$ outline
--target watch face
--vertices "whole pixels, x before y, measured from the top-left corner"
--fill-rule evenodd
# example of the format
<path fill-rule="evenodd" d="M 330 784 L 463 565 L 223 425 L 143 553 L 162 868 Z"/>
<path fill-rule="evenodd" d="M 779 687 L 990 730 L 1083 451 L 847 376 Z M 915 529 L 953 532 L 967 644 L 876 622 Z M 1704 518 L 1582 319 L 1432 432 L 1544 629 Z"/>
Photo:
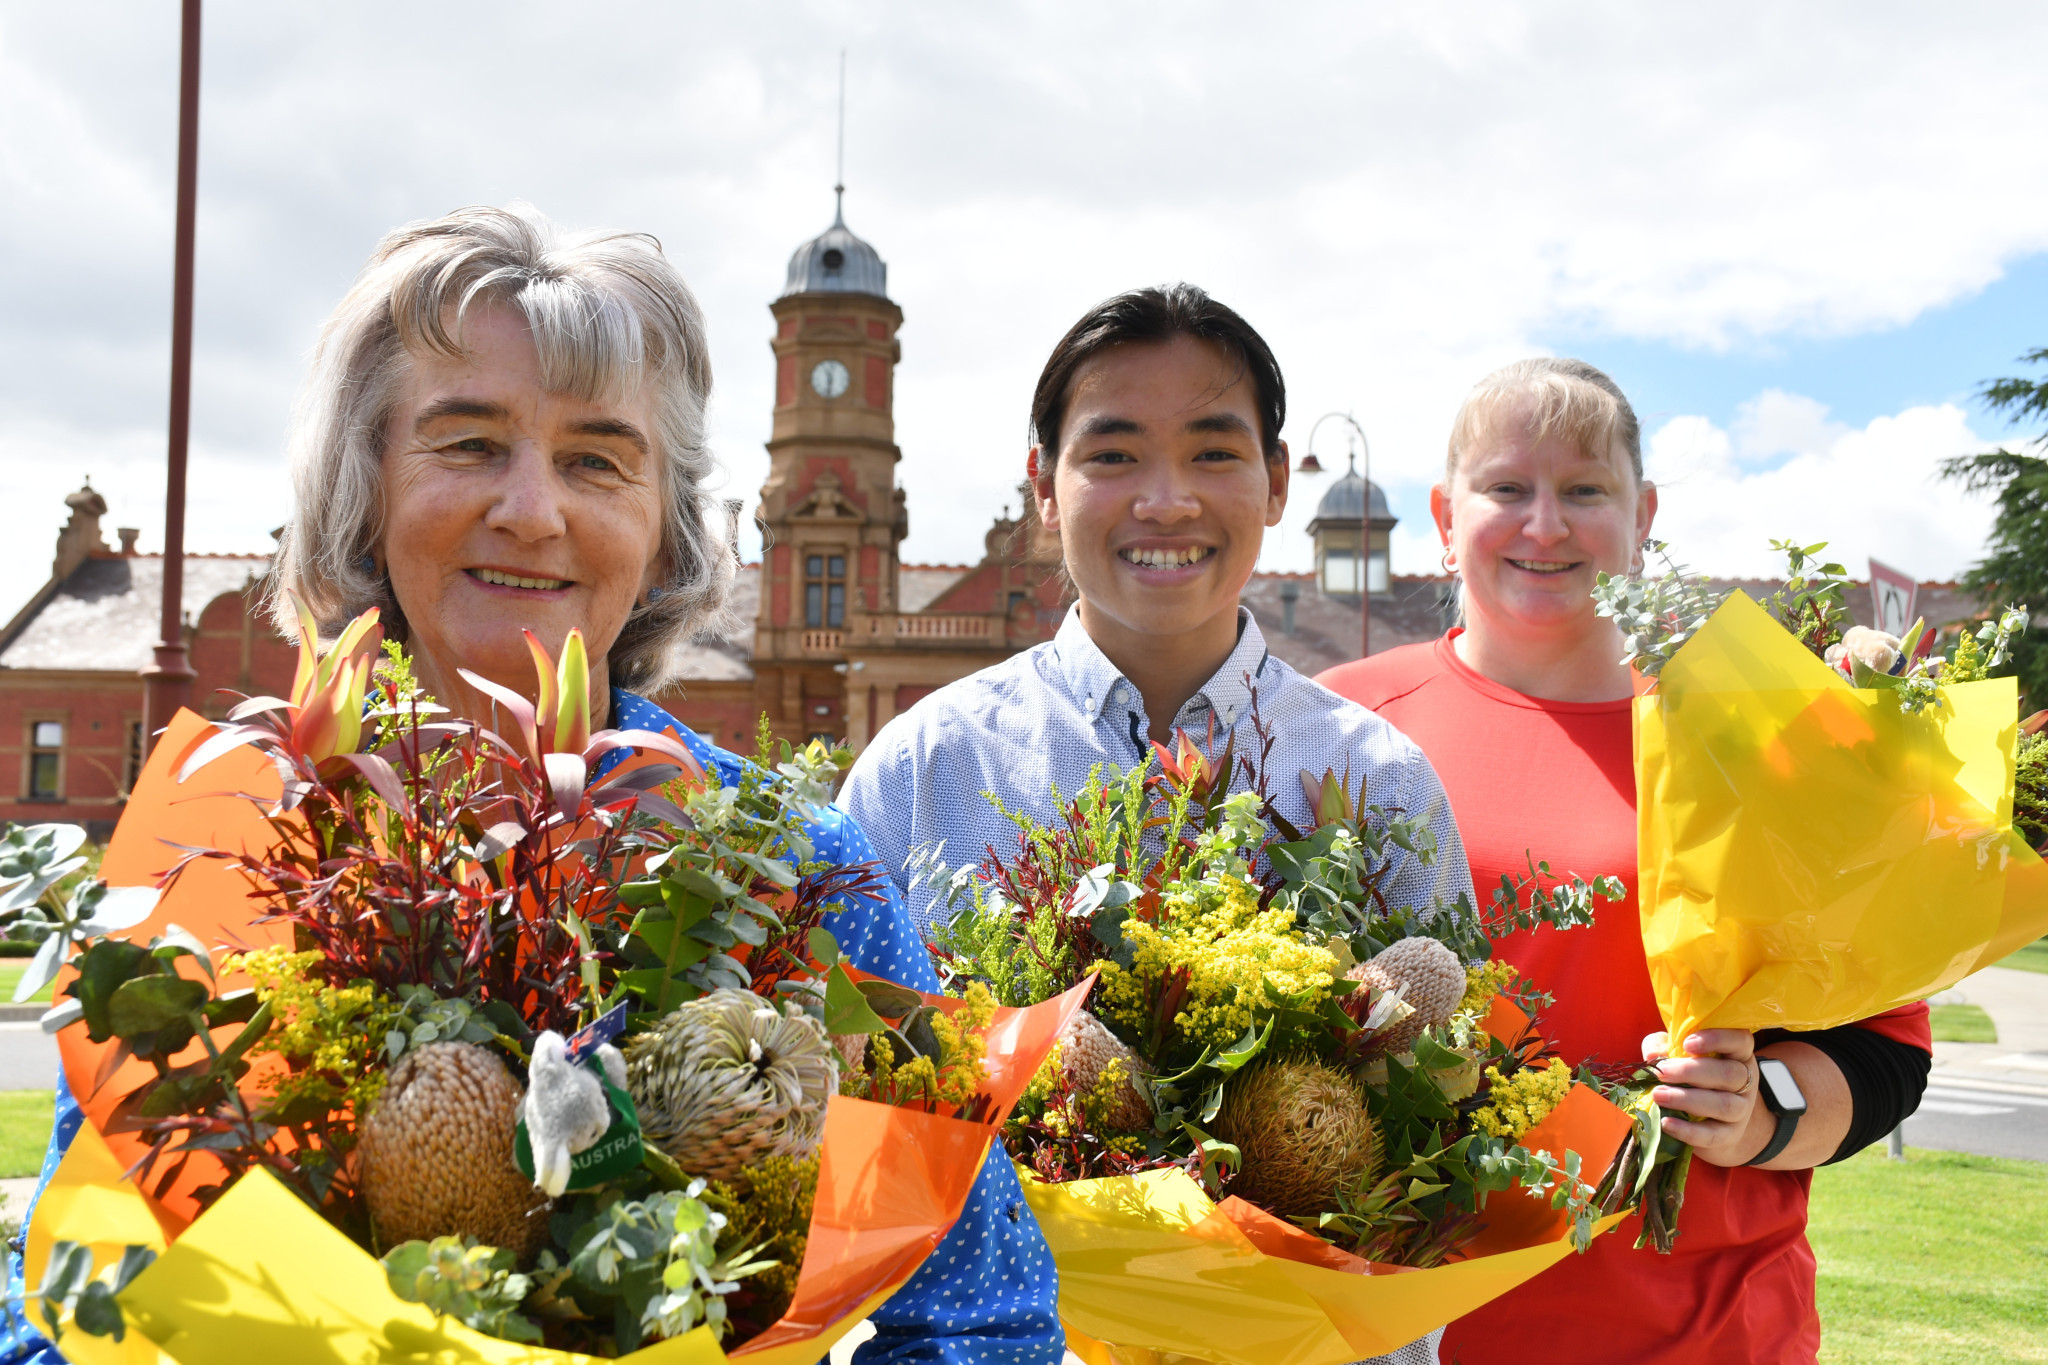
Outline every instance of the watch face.
<path fill-rule="evenodd" d="M 1759 1062 L 1759 1078 L 1770 1107 L 1775 1113 L 1804 1114 L 1807 1104 L 1788 1065 L 1774 1058 L 1761 1058 Z"/>
<path fill-rule="evenodd" d="M 829 399 L 837 398 L 846 392 L 850 383 L 849 369 L 839 360 L 820 361 L 813 369 L 810 378 L 811 386 L 819 396 Z"/>

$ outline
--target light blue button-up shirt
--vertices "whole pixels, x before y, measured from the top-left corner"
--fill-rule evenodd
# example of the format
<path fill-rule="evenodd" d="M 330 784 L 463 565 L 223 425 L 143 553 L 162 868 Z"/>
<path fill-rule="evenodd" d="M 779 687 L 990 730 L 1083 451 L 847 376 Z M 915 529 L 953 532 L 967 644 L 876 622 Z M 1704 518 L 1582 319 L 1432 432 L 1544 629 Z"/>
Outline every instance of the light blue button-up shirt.
<path fill-rule="evenodd" d="M 991 846 L 1006 857 L 1016 851 L 1016 828 L 984 798 L 993 791 L 1012 809 L 1049 824 L 1057 819 L 1052 788 L 1071 798 L 1097 763 L 1128 771 L 1151 753 L 1143 696 L 1088 636 L 1075 607 L 1054 639 L 939 690 L 887 724 L 857 760 L 838 801 L 865 831 L 914 918 L 928 934 L 939 912 L 930 887 L 906 888 L 904 871 L 916 850 L 943 841 L 942 861 L 953 867 L 979 862 Z M 1234 736 L 1236 756 L 1258 756 L 1252 709 L 1275 742 L 1266 765 L 1268 794 L 1283 817 L 1304 831 L 1312 824 L 1300 774 L 1348 773 L 1351 792 L 1364 777 L 1369 801 L 1426 821 L 1437 840 L 1437 859 L 1430 865 L 1403 853 L 1386 891 L 1392 904 L 1424 907 L 1472 893 L 1466 856 L 1441 783 L 1419 748 L 1373 712 L 1318 685 L 1270 654 L 1252 614 L 1240 608 L 1238 641 L 1229 658 L 1172 721 L 1216 759 Z M 1244 786 L 1242 768 L 1232 774 L 1233 789 Z"/>

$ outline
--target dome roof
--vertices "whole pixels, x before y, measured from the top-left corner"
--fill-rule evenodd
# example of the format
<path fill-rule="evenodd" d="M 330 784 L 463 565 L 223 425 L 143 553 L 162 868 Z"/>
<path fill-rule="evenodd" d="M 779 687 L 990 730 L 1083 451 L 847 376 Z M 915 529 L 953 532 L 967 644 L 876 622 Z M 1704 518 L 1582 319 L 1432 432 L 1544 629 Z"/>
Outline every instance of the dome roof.
<path fill-rule="evenodd" d="M 1338 524 L 1358 522 L 1364 514 L 1364 489 L 1368 486 L 1353 468 L 1339 479 L 1325 492 L 1317 507 L 1315 520 Z M 1370 487 L 1371 521 L 1395 521 L 1381 487 L 1373 482 Z"/>
<path fill-rule="evenodd" d="M 823 292 L 866 294 L 886 299 L 886 266 L 875 249 L 844 226 L 842 208 L 827 231 L 799 246 L 790 259 L 783 297 L 800 293 Z"/>

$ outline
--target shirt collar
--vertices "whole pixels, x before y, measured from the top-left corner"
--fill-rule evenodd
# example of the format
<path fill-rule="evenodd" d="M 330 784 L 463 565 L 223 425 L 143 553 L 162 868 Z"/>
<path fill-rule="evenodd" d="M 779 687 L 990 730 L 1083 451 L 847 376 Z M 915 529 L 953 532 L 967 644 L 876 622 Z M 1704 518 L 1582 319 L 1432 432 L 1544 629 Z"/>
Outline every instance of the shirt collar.
<path fill-rule="evenodd" d="M 1091 723 L 1099 721 L 1115 701 L 1118 687 L 1129 688 L 1130 697 L 1117 709 L 1142 709 L 1142 702 L 1135 688 L 1097 646 L 1082 624 L 1078 604 L 1071 607 L 1053 641 L 1058 670 L 1074 701 Z M 1219 728 L 1229 728 L 1248 712 L 1253 687 L 1262 681 L 1269 655 L 1262 632 L 1248 609 L 1239 606 L 1239 637 L 1230 655 L 1183 710 L 1182 721 L 1204 703 L 1215 712 Z"/>

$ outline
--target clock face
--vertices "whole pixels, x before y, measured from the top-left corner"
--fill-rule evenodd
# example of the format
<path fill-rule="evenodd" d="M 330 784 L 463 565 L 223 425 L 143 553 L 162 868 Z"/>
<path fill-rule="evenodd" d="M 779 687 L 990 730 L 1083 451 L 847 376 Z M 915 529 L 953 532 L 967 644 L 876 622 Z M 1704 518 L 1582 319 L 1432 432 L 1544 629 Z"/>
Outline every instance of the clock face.
<path fill-rule="evenodd" d="M 810 378 L 811 386 L 818 395 L 827 399 L 837 398 L 846 392 L 850 383 L 850 374 L 848 369 L 841 361 L 828 359 L 820 362 L 813 368 Z"/>

